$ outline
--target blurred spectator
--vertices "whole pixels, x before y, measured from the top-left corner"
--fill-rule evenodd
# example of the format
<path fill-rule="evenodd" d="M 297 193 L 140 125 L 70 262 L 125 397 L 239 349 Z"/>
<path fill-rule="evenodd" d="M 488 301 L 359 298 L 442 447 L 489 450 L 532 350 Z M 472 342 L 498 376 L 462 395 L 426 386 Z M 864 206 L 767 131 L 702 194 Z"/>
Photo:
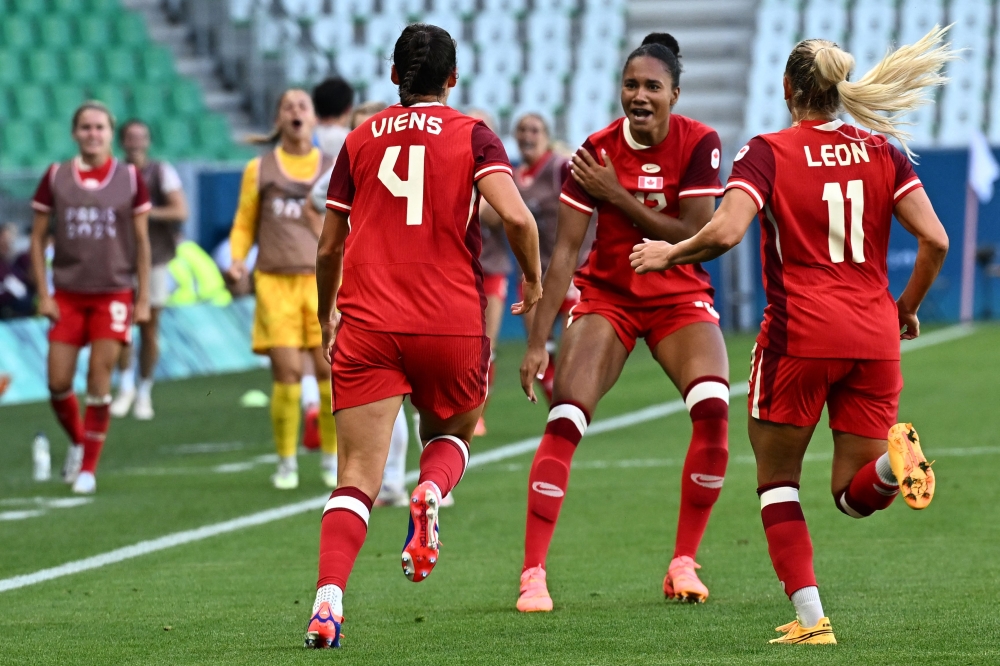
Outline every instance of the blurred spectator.
<path fill-rule="evenodd" d="M 28 316 L 34 314 L 34 302 L 36 291 L 31 278 L 30 258 L 25 249 L 27 239 L 22 237 L 17 226 L 11 222 L 0 225 L 0 319 Z"/>
<path fill-rule="evenodd" d="M 351 119 L 354 95 L 355 92 L 351 84 L 341 77 L 331 77 L 318 84 L 313 91 L 313 102 L 317 118 L 317 125 L 314 131 L 314 143 L 326 154 L 337 157 L 351 128 L 349 124 Z"/>

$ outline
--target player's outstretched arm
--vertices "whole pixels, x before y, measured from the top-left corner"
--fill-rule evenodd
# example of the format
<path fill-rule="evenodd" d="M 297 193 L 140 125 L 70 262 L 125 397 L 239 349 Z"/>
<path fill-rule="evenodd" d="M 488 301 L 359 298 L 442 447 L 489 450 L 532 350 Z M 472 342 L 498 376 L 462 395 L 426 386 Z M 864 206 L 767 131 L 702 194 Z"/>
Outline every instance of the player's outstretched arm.
<path fill-rule="evenodd" d="M 336 308 L 337 296 L 342 277 L 345 241 L 350 230 L 347 213 L 328 208 L 318 245 L 316 263 L 316 275 L 318 294 L 318 319 L 322 329 L 324 358 L 328 363 L 332 363 L 331 353 L 339 318 Z"/>
<path fill-rule="evenodd" d="M 609 155 L 603 149 L 601 155 L 604 164 L 599 163 L 586 148 L 581 148 L 573 157 L 571 174 L 575 181 L 594 198 L 611 204 L 618 208 L 651 239 L 676 243 L 690 238 L 696 234 L 711 220 L 715 207 L 715 196 L 689 197 L 681 199 L 679 205 L 679 216 L 675 218 L 654 210 L 640 201 L 621 185 Z"/>
<path fill-rule="evenodd" d="M 530 311 L 542 296 L 542 279 L 537 228 L 533 215 L 524 203 L 511 176 L 507 173 L 498 171 L 488 174 L 478 181 L 477 186 L 480 192 L 502 221 L 507 238 L 524 275 L 524 292 L 523 301 L 512 306 L 512 314 L 519 315 Z"/>
<path fill-rule="evenodd" d="M 902 339 L 913 339 L 919 335 L 919 323 L 917 312 L 943 265 L 949 246 L 949 241 L 946 231 L 937 216 L 923 188 L 917 188 L 908 194 L 895 206 L 894 213 L 904 228 L 918 240 L 918 249 L 912 273 L 904 290 L 897 301 L 898 315 Z"/>
<path fill-rule="evenodd" d="M 39 297 L 37 309 L 39 314 L 54 321 L 59 319 L 59 312 L 57 304 L 49 292 L 46 273 L 45 250 L 49 235 L 49 213 L 36 211 L 34 215 L 30 241 L 30 253 L 32 274 Z"/>
<path fill-rule="evenodd" d="M 634 247 L 630 259 L 632 267 L 640 274 L 668 269 L 675 265 L 705 262 L 722 255 L 741 241 L 758 211 L 755 202 L 747 193 L 735 188 L 726 192 L 721 205 L 709 222 L 693 237 L 675 245 L 662 241 L 647 241 Z"/>
<path fill-rule="evenodd" d="M 151 268 L 151 249 L 149 240 L 148 227 L 149 213 L 145 212 L 134 216 L 134 223 L 136 243 L 137 279 L 137 290 L 134 315 L 135 323 L 140 324 L 149 321 L 151 315 L 150 310 L 149 287 Z"/>

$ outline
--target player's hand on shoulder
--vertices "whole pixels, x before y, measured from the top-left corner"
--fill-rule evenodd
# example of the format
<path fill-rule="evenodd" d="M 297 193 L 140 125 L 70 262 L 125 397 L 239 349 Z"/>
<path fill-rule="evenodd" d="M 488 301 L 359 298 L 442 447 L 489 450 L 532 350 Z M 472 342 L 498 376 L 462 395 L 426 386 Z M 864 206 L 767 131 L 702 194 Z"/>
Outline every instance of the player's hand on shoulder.
<path fill-rule="evenodd" d="M 634 246 L 633 251 L 629 258 L 632 266 L 637 274 L 644 274 L 649 272 L 666 270 L 672 267 L 671 256 L 674 245 L 664 241 L 655 241 L 644 239 L 644 242 Z"/>
<path fill-rule="evenodd" d="M 534 382 L 541 379 L 547 367 L 549 359 L 549 355 L 544 345 L 540 346 L 529 346 L 525 353 L 520 372 L 521 382 L 522 388 L 530 401 L 536 404 L 537 400 L 534 391 Z"/>
<path fill-rule="evenodd" d="M 341 318 L 341 314 L 335 310 L 332 319 L 327 321 L 320 321 L 322 333 L 322 347 L 324 359 L 327 363 L 332 365 L 333 346 L 335 341 L 337 331 Z"/>
<path fill-rule="evenodd" d="M 911 340 L 916 338 L 920 335 L 919 322 L 916 312 L 911 311 L 907 308 L 899 301 L 897 301 L 897 310 L 900 333 L 900 340 Z"/>
<path fill-rule="evenodd" d="M 589 194 L 596 199 L 604 201 L 611 201 L 621 188 L 615 169 L 608 154 L 602 148 L 601 153 L 603 164 L 599 163 L 585 148 L 580 148 L 572 157 L 571 174 L 575 181 Z"/>
<path fill-rule="evenodd" d="M 530 282 L 527 280 L 523 280 L 523 296 L 521 301 L 513 304 L 510 311 L 514 315 L 522 315 L 530 311 L 542 297 L 542 284 L 541 280 Z"/>
<path fill-rule="evenodd" d="M 38 314 L 47 318 L 53 321 L 58 321 L 60 317 L 59 307 L 55 300 L 48 294 L 43 294 L 39 300 L 37 308 Z"/>

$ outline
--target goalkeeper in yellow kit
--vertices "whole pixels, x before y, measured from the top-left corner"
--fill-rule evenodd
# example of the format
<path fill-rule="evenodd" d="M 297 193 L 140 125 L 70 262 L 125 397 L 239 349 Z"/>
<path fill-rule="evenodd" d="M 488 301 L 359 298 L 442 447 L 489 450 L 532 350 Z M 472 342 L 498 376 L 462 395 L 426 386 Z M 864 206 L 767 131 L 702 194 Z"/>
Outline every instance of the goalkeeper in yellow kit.
<path fill-rule="evenodd" d="M 249 162 L 244 172 L 238 207 L 230 237 L 232 265 L 227 273 L 230 279 L 239 280 L 247 271 L 245 260 L 254 242 L 259 246 L 255 270 L 256 306 L 252 338 L 253 352 L 270 356 L 274 383 L 271 400 L 271 416 L 279 464 L 272 480 L 277 489 L 295 489 L 298 485 L 297 447 L 301 417 L 301 382 L 304 349 L 314 358 L 321 403 L 319 420 L 322 456 L 322 478 L 329 487 L 337 486 L 336 428 L 331 409 L 330 366 L 323 359 L 317 311 L 318 300 L 314 264 L 322 222 L 304 212 L 309 191 L 318 178 L 333 165 L 334 158 L 323 154 L 311 142 L 316 119 L 311 98 L 304 90 L 290 89 L 280 98 L 274 131 L 260 142 L 278 143 L 274 150 Z"/>

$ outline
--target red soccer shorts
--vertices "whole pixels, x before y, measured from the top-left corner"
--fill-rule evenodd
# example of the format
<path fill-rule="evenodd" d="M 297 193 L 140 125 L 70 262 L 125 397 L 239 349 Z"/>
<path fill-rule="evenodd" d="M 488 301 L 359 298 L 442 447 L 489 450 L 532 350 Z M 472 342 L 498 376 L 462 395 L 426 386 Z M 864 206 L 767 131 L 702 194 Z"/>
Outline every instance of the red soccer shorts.
<path fill-rule="evenodd" d="M 131 341 L 133 306 L 133 294 L 131 290 L 111 293 L 75 293 L 56 290 L 54 299 L 59 309 L 59 319 L 52 324 L 48 336 L 50 342 L 60 342 L 80 347 L 99 339 L 112 339 L 128 345 Z"/>
<path fill-rule="evenodd" d="M 508 292 L 508 277 L 504 274 L 486 274 L 484 277 L 483 286 L 485 294 L 488 298 L 493 297 L 501 300 L 506 301 Z"/>
<path fill-rule="evenodd" d="M 580 303 L 581 297 L 581 291 L 571 282 L 563 302 L 560 307 L 559 314 L 568 315 L 574 307 Z M 518 288 L 519 300 L 523 301 L 523 282 L 520 282 Z"/>
<path fill-rule="evenodd" d="M 749 389 L 748 403 L 751 416 L 760 420 L 803 427 L 817 425 L 825 402 L 829 411 L 830 429 L 868 438 L 886 439 L 889 429 L 897 420 L 899 398 L 903 385 L 899 360 L 866 360 L 803 358 L 782 355 L 758 346 L 754 347 Z"/>
<path fill-rule="evenodd" d="M 620 305 L 601 300 L 587 298 L 584 293 L 583 299 L 569 313 L 569 324 L 585 315 L 593 314 L 600 315 L 612 325 L 618 337 L 629 353 L 633 351 L 638 338 L 644 338 L 648 346 L 651 350 L 666 337 L 691 324 L 704 322 L 718 325 L 720 315 L 714 310 L 712 298 L 707 294 L 693 295 L 691 301 L 670 305 L 651 307 L 637 307 Z"/>
<path fill-rule="evenodd" d="M 487 376 L 490 362 L 490 345 L 487 336 L 454 336 L 406 334 L 369 331 L 342 322 L 336 336 L 332 368 L 332 393 L 333 411 L 359 406 L 394 396 L 409 394 L 414 407 L 443 419 L 472 410 L 485 402 L 488 386 Z"/>

